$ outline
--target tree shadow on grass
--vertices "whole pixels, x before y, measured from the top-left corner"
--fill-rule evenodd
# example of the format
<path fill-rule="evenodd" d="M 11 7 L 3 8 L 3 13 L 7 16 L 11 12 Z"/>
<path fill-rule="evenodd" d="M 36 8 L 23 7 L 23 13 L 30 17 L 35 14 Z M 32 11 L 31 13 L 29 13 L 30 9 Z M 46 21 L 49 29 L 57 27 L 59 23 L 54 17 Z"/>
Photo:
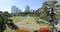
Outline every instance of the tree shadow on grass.
<path fill-rule="evenodd" d="M 8 26 L 10 29 L 15 30 L 20 29 L 13 23 L 9 23 Z"/>
<path fill-rule="evenodd" d="M 18 30 L 19 28 L 13 23 L 11 19 L 8 20 L 11 22 L 7 23 L 8 28 L 12 29 L 13 30 Z"/>

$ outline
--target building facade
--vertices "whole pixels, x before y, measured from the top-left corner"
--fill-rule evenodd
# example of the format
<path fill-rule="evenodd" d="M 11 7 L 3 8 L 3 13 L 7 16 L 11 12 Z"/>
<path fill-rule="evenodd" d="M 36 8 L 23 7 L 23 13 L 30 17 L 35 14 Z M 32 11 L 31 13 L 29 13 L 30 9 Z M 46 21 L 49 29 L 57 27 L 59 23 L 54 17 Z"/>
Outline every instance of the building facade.
<path fill-rule="evenodd" d="M 13 6 L 11 8 L 11 13 L 15 14 L 21 12 L 21 9 L 17 8 L 19 7 Z"/>
<path fill-rule="evenodd" d="M 25 12 L 30 12 L 30 7 L 29 6 L 25 6 Z"/>
<path fill-rule="evenodd" d="M 11 9 L 11 13 L 16 13 L 16 6 L 12 6 Z"/>

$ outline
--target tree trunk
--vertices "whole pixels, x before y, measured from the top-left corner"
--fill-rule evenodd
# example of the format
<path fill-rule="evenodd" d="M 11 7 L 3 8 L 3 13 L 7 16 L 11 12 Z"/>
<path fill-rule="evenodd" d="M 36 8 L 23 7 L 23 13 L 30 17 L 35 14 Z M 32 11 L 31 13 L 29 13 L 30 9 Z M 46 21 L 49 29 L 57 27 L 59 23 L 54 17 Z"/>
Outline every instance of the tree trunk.
<path fill-rule="evenodd" d="M 52 32 L 57 32 L 57 30 L 53 21 L 52 26 Z"/>
<path fill-rule="evenodd" d="M 52 7 L 51 14 L 51 19 L 52 23 L 51 21 L 52 27 L 52 32 L 56 32 L 56 29 L 54 19 L 54 9 Z"/>

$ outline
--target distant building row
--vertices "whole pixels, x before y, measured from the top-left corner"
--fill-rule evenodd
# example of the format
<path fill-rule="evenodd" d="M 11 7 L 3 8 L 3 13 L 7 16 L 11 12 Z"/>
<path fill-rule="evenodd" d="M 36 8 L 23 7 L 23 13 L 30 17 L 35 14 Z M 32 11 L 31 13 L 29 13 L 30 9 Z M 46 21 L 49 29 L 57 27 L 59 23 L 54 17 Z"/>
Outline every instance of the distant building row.
<path fill-rule="evenodd" d="M 12 6 L 11 9 L 11 13 L 15 14 L 16 13 L 22 12 L 23 11 L 15 6 Z M 25 6 L 25 11 L 23 12 L 33 12 L 33 11 L 32 8 L 31 10 L 29 6 Z"/>
<path fill-rule="evenodd" d="M 25 11 L 23 12 L 33 12 L 33 11 L 32 8 L 31 10 L 29 6 L 25 6 Z"/>
<path fill-rule="evenodd" d="M 11 13 L 13 13 L 13 14 L 21 12 L 21 9 L 17 8 L 19 7 L 13 6 L 11 8 Z"/>

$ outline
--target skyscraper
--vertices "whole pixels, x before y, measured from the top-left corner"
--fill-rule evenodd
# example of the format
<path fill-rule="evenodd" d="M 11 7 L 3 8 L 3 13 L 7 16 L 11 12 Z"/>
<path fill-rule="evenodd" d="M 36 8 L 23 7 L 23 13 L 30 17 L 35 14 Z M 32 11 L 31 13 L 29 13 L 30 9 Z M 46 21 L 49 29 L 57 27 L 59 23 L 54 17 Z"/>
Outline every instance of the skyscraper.
<path fill-rule="evenodd" d="M 16 13 L 20 12 L 17 10 L 20 9 L 16 7 Z"/>
<path fill-rule="evenodd" d="M 30 8 L 30 12 L 33 12 L 32 8 L 31 10 Z"/>
<path fill-rule="evenodd" d="M 19 8 L 18 12 L 22 12 L 21 8 L 20 10 Z"/>
<path fill-rule="evenodd" d="M 17 8 L 16 9 L 16 13 L 20 13 L 21 11 L 21 9 Z"/>
<path fill-rule="evenodd" d="M 29 6 L 25 6 L 25 12 L 30 12 L 30 7 Z"/>
<path fill-rule="evenodd" d="M 15 14 L 21 12 L 21 9 L 17 8 L 19 7 L 13 6 L 11 8 L 11 13 Z"/>
<path fill-rule="evenodd" d="M 11 9 L 11 13 L 15 14 L 16 12 L 16 6 L 12 6 Z"/>

